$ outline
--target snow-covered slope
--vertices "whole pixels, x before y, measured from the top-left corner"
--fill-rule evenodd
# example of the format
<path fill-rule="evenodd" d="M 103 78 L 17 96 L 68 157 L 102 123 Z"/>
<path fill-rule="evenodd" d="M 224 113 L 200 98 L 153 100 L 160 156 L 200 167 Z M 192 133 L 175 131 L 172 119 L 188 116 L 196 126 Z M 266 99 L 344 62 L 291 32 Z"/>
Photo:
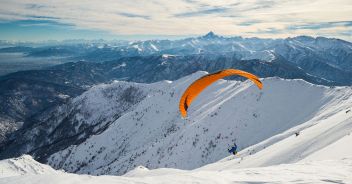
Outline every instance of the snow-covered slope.
<path fill-rule="evenodd" d="M 39 160 L 44 160 L 49 155 L 66 148 L 73 144 L 79 144 L 92 135 L 98 134 L 108 128 L 110 124 L 132 109 L 137 104 L 146 97 L 147 92 L 144 92 L 143 84 L 135 84 L 131 82 L 116 81 L 110 84 L 101 84 L 93 87 L 88 91 L 70 101 L 69 102 L 41 115 L 35 119 L 36 123 L 30 124 L 16 132 L 16 134 L 12 136 L 4 147 L 0 147 L 0 158 L 8 157 L 14 155 L 19 156 L 26 152 L 36 156 L 35 158 Z"/>
<path fill-rule="evenodd" d="M 22 156 L 17 158 L 1 160 L 0 163 L 0 179 L 3 178 L 16 176 L 23 175 L 28 175 L 47 174 L 52 174 L 59 173 L 59 171 L 57 171 L 50 167 L 50 166 L 39 163 L 32 158 L 32 157 L 28 155 L 24 155 Z"/>
<path fill-rule="evenodd" d="M 50 167 L 36 162 L 28 156 L 0 161 L 0 184 L 41 183 L 209 183 L 352 183 L 352 150 L 349 145 L 352 140 L 352 87 L 328 87 L 314 85 L 301 80 L 287 80 L 276 78 L 263 78 L 264 88 L 261 92 L 249 81 L 242 82 L 221 80 L 204 91 L 190 107 L 189 116 L 185 119 L 180 118 L 178 111 L 178 99 L 186 87 L 197 78 L 205 74 L 205 72 L 199 72 L 174 82 L 166 81 L 150 84 L 123 83 L 124 89 L 129 85 L 142 90 L 146 97 L 136 104 L 115 121 L 103 132 L 92 136 L 80 144 L 72 146 L 51 156 L 49 162 L 52 166 L 73 172 L 97 175 L 106 174 L 126 174 L 122 176 L 96 176 L 72 174 L 54 170 Z M 98 114 L 106 110 L 108 114 L 113 113 L 109 111 L 109 100 L 98 100 L 99 90 L 109 91 L 122 83 L 118 82 L 106 85 L 98 86 L 87 92 L 85 96 L 93 99 L 84 101 L 94 107 L 92 110 Z M 229 156 L 226 149 L 235 142 L 241 150 L 236 156 Z M 73 101 L 77 102 L 83 97 L 79 97 Z"/>
<path fill-rule="evenodd" d="M 253 154 L 270 145 L 274 144 L 273 149 L 273 155 L 268 148 L 263 150 L 254 163 L 250 161 L 241 163 L 238 167 L 242 165 L 255 166 L 269 165 L 299 161 L 341 138 L 349 133 L 352 113 L 345 113 L 351 108 L 352 100 L 352 92 L 351 87 L 329 87 L 313 85 L 302 80 L 287 80 L 276 78 L 263 78 L 264 88 L 261 92 L 249 81 L 242 82 L 221 80 L 205 90 L 190 107 L 188 118 L 182 119 L 178 111 L 178 101 L 182 93 L 188 85 L 196 79 L 205 74 L 205 72 L 198 72 L 192 75 L 173 82 L 165 81 L 152 84 L 141 84 L 148 95 L 131 110 L 115 121 L 101 134 L 92 136 L 79 145 L 73 145 L 50 156 L 47 162 L 53 167 L 71 172 L 97 175 L 106 174 L 123 174 L 139 165 L 145 166 L 152 169 L 163 167 L 186 169 L 194 169 L 207 164 L 215 162 L 228 156 L 227 149 L 236 142 L 240 150 L 253 146 L 239 154 L 244 156 Z M 312 134 L 321 138 L 323 142 L 317 142 L 311 137 L 305 138 L 305 128 L 322 126 Z M 303 139 L 302 145 L 295 150 L 296 145 L 288 142 L 292 139 Z M 285 147 L 275 149 L 276 144 L 289 145 Z M 302 131 L 300 136 L 292 137 L 293 133 Z M 239 161 L 230 159 L 231 164 Z M 318 144 L 313 149 L 310 144 Z M 266 156 L 266 151 L 271 153 Z M 333 132 L 325 132 L 326 129 Z M 325 139 L 326 135 L 330 139 Z"/>
<path fill-rule="evenodd" d="M 310 120 L 302 124 L 292 128 L 280 134 L 274 136 L 260 143 L 245 149 L 239 152 L 239 156 L 233 157 L 228 157 L 216 163 L 205 166 L 200 170 L 216 170 L 220 168 L 239 168 L 258 167 L 274 165 L 286 163 L 294 163 L 300 161 L 306 161 L 329 160 L 333 159 L 337 160 L 350 159 L 352 158 L 352 149 L 349 145 L 352 140 L 352 115 L 350 108 L 345 111 L 332 111 L 328 110 L 322 115 L 318 115 Z M 298 132 L 298 137 L 294 134 Z M 348 102 L 350 106 L 352 103 Z"/>
<path fill-rule="evenodd" d="M 146 184 L 169 183 L 173 184 L 186 183 L 202 183 L 206 184 L 223 183 L 304 183 L 351 183 L 352 179 L 351 175 L 352 171 L 352 159 L 345 159 L 343 160 L 332 160 L 308 162 L 292 164 L 287 164 L 268 167 L 240 169 L 225 169 L 212 171 L 204 170 L 185 171 L 174 169 L 162 169 L 150 170 L 140 167 L 123 176 L 97 176 L 70 174 L 61 172 L 53 173 L 47 173 L 32 175 L 28 174 L 26 175 L 7 177 L 0 177 L 0 184 L 20 184 L 24 183 L 29 184 L 45 184 L 49 183 L 54 184 L 64 184 L 75 183 L 94 184 L 99 183 L 110 184 Z"/>

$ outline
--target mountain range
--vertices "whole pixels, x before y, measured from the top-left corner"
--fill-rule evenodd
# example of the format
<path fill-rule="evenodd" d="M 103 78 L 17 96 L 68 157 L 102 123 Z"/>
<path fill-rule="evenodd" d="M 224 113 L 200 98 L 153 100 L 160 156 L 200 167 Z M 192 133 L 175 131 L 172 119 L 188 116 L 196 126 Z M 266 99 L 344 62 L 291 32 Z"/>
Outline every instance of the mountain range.
<path fill-rule="evenodd" d="M 211 32 L 204 36 L 179 40 L 153 40 L 128 42 L 124 41 L 106 42 L 101 41 L 91 42 L 60 42 L 40 44 L 13 44 L 9 47 L 0 48 L 0 52 L 22 52 L 28 57 L 39 57 L 64 56 L 68 59 L 67 63 L 38 70 L 19 71 L 0 77 L 0 119 L 0 159 L 30 154 L 36 159 L 59 169 L 64 169 L 70 172 L 96 174 L 123 174 L 140 164 L 146 165 L 151 168 L 168 167 L 191 169 L 216 161 L 226 156 L 225 152 L 214 152 L 215 144 L 221 150 L 225 150 L 227 146 L 238 139 L 248 139 L 240 148 L 246 148 L 296 126 L 303 124 L 314 117 L 331 111 L 339 112 L 348 108 L 352 82 L 352 44 L 343 40 L 331 38 L 302 36 L 284 39 L 268 39 L 233 37 L 222 37 Z M 217 84 L 210 93 L 227 95 L 211 100 L 212 94 L 195 107 L 207 109 L 200 104 L 220 104 L 218 110 L 212 109 L 181 123 L 177 111 L 177 98 L 188 83 L 205 74 L 197 71 L 214 72 L 226 68 L 242 69 L 264 78 L 264 84 L 275 87 L 271 93 L 275 96 L 283 96 L 277 100 L 268 92 L 260 93 L 254 91 L 248 82 L 240 83 L 244 79 L 233 77 L 225 82 Z M 200 133 L 214 126 L 211 122 L 219 113 L 232 114 L 220 109 L 232 109 L 221 104 L 241 104 L 247 111 L 242 113 L 255 112 L 237 118 L 233 114 L 227 118 L 240 124 L 223 124 L 235 132 L 239 126 L 248 127 L 250 122 L 257 124 L 258 115 L 254 110 L 270 116 L 265 122 L 272 128 L 254 138 L 248 137 L 224 138 L 225 135 L 211 134 L 214 140 L 205 140 L 199 145 L 193 145 L 194 140 L 201 139 L 194 134 L 187 135 L 192 144 L 184 139 L 179 131 L 192 131 Z M 233 94 L 239 95 L 246 91 L 256 99 L 268 98 L 265 104 L 258 109 L 252 109 L 254 102 L 245 105 L 247 101 L 239 101 Z M 198 156 L 194 161 L 186 159 L 195 158 L 171 150 L 186 149 L 174 144 L 172 148 L 165 145 L 173 143 L 173 139 L 179 140 Z M 99 146 L 94 142 L 104 138 L 92 139 L 112 132 L 120 136 L 110 142 L 115 146 Z M 276 120 L 271 120 L 278 112 L 265 112 L 275 106 L 280 107 L 284 104 L 293 104 L 292 107 L 282 108 L 282 117 Z M 151 134 L 133 139 L 129 138 L 141 133 L 139 127 L 147 127 Z M 197 122 L 201 127 L 190 129 L 186 128 L 186 124 Z M 152 157 L 159 155 L 153 161 L 145 158 L 146 151 Z M 188 161 L 184 164 L 176 163 L 180 158 Z M 106 157 L 107 151 L 113 152 L 114 156 Z M 161 117 L 161 119 L 143 119 L 148 117 Z M 83 158 L 80 149 L 88 154 Z M 260 132 L 255 127 L 251 127 L 251 131 Z M 251 98 L 243 93 L 243 99 Z M 220 119 L 215 122 L 222 122 L 226 119 Z M 294 111 L 306 106 L 299 112 Z M 169 113 L 164 118 L 163 113 Z M 221 91 L 220 86 L 226 89 Z M 293 101 L 286 102 L 287 98 Z M 148 135 L 150 139 L 144 140 Z"/>

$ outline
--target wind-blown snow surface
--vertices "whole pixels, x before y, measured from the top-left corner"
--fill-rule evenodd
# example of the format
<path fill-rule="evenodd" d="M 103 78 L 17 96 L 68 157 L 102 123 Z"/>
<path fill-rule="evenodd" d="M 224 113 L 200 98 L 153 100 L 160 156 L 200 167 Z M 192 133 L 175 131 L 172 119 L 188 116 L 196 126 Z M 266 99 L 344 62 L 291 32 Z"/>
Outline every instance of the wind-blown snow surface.
<path fill-rule="evenodd" d="M 178 111 L 178 101 L 182 93 L 191 82 L 205 74 L 205 72 L 198 72 L 192 75 L 173 82 L 165 81 L 152 84 L 130 84 L 142 86 L 148 95 L 145 99 L 138 103 L 135 108 L 112 123 L 108 129 L 98 135 L 94 135 L 79 145 L 73 145 L 66 149 L 53 154 L 48 160 L 49 164 L 55 168 L 71 172 L 97 175 L 108 174 L 119 175 L 123 174 L 139 165 L 143 165 L 150 169 L 165 167 L 183 169 L 194 169 L 215 162 L 228 156 L 227 150 L 235 141 L 241 150 L 250 147 L 246 150 L 241 152 L 241 156 L 251 155 L 263 149 L 262 154 L 237 165 L 238 160 L 231 160 L 230 164 L 239 167 L 271 165 L 298 161 L 334 142 L 351 132 L 351 119 L 352 113 L 345 113 L 351 108 L 352 100 L 352 92 L 351 87 L 329 87 L 313 85 L 302 80 L 285 80 L 277 78 L 271 78 L 263 79 L 264 87 L 262 91 L 258 89 L 249 81 L 242 82 L 221 80 L 204 91 L 190 107 L 188 118 L 182 119 Z M 328 132 L 314 134 L 317 139 L 311 137 L 305 138 L 308 133 L 304 130 L 313 126 L 321 126 L 319 130 Z M 303 145 L 281 143 L 280 140 L 294 141 L 304 139 Z M 297 137 L 291 136 L 296 132 L 301 131 L 301 135 Z M 273 144 L 272 151 L 263 148 Z M 282 144 L 282 147 L 275 148 L 275 144 Z"/>

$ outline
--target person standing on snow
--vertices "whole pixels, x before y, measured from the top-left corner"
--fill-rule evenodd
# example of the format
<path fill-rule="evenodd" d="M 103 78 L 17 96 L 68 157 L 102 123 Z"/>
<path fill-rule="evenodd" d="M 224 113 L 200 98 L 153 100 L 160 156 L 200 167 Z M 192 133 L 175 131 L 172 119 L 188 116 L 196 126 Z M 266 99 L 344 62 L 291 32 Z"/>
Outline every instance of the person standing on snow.
<path fill-rule="evenodd" d="M 229 150 L 228 151 L 228 152 L 233 154 L 234 155 L 238 154 L 237 153 L 237 147 L 236 142 L 233 147 Z"/>

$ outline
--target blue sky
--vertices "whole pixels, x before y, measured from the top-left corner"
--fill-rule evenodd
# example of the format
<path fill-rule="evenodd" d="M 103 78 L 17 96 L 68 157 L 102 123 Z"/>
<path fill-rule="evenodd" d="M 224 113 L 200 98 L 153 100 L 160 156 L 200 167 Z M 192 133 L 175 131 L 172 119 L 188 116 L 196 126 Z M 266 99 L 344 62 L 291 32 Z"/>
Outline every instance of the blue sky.
<path fill-rule="evenodd" d="M 268 38 L 282 38 L 303 35 L 334 37 L 352 41 L 352 0 L 297 0 L 293 1 L 279 0 L 250 0 L 244 1 L 230 0 L 156 0 L 152 1 L 138 0 L 107 0 L 103 1 L 93 0 L 88 1 L 76 0 L 59 0 L 55 1 L 39 0 L 30 0 L 26 1 L 20 0 L 0 0 L 0 40 L 34 41 L 47 40 L 82 39 L 162 39 L 167 38 L 174 39 L 205 34 L 210 31 L 227 36 L 261 37 Z"/>
<path fill-rule="evenodd" d="M 56 22 L 52 21 L 23 20 L 19 21 L 15 21 L 5 22 L 0 23 L 0 31 L 1 39 L 8 40 L 28 40 L 32 41 L 49 40 L 56 39 L 60 40 L 80 38 L 87 39 L 97 39 L 101 38 L 106 39 L 113 37 L 114 35 L 108 32 L 102 30 L 80 29 L 74 26 L 65 24 L 60 24 Z"/>
<path fill-rule="evenodd" d="M 188 37 L 193 35 L 147 35 L 149 34 L 141 35 L 137 34 L 131 35 L 115 34 L 108 31 L 97 29 L 96 28 L 90 29 L 80 28 L 73 25 L 63 24 L 58 23 L 54 21 L 32 20 L 23 20 L 19 21 L 1 22 L 0 25 L 0 40 L 30 41 L 57 40 L 81 39 L 94 40 L 92 39 L 119 40 L 134 40 L 163 39 L 175 39 Z"/>

